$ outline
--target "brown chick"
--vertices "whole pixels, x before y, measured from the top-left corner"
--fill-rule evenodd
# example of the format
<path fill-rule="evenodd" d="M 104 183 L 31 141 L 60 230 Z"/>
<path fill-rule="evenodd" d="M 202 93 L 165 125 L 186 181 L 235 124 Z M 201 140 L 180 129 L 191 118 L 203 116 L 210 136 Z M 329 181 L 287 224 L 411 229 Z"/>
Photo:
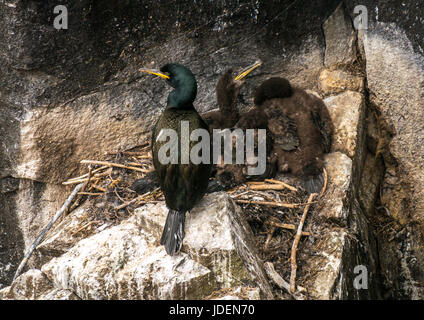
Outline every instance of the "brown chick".
<path fill-rule="evenodd" d="M 299 88 L 293 88 L 287 79 L 280 78 L 269 78 L 255 91 L 255 105 L 264 112 L 268 120 L 268 127 L 273 139 L 271 161 L 275 161 L 279 172 L 290 172 L 303 181 L 304 188 L 309 192 L 319 192 L 323 185 L 323 154 L 330 151 L 332 136 L 334 129 L 328 110 L 322 100 Z"/>
<path fill-rule="evenodd" d="M 253 64 L 237 72 L 232 69 L 227 70 L 219 80 L 216 87 L 216 93 L 219 110 L 209 112 L 201 116 L 209 126 L 209 131 L 213 138 L 213 129 L 233 129 L 239 120 L 240 116 L 237 106 L 239 93 L 241 88 L 245 81 L 247 75 L 260 66 L 263 63 L 259 60 Z M 224 164 L 222 161 L 215 166 L 213 172 L 219 185 L 211 187 L 209 191 L 228 189 L 245 181 L 244 175 L 246 170 L 244 165 L 240 165 L 235 164 L 235 156 L 232 164 Z M 235 150 L 234 144 L 232 149 Z M 230 143 L 235 143 L 235 140 Z"/>
<path fill-rule="evenodd" d="M 216 93 L 219 110 L 210 111 L 202 115 L 205 122 L 209 125 L 209 129 L 212 135 L 213 129 L 224 129 L 233 127 L 239 119 L 239 112 L 237 106 L 238 96 L 241 88 L 245 81 L 245 77 L 254 70 L 260 66 L 263 63 L 259 60 L 253 64 L 245 68 L 238 72 L 234 72 L 232 68 L 225 72 L 219 80 L 216 87 Z"/>

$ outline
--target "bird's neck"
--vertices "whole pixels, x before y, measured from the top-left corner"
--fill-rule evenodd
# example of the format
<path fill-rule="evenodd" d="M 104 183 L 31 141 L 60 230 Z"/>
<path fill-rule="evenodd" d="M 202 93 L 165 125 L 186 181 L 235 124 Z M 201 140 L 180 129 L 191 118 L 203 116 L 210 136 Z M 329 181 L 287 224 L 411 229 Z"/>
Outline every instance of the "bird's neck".
<path fill-rule="evenodd" d="M 183 85 L 175 87 L 175 89 L 169 94 L 167 104 L 167 108 L 185 109 L 189 109 L 193 107 L 193 103 L 196 97 L 197 93 L 197 85 L 194 81 L 193 83 L 184 83 Z"/>
<path fill-rule="evenodd" d="M 231 87 L 224 90 L 219 90 L 217 93 L 217 98 L 220 110 L 223 120 L 225 120 L 232 123 L 239 118 L 239 114 L 237 106 L 238 92 L 235 88 Z"/>

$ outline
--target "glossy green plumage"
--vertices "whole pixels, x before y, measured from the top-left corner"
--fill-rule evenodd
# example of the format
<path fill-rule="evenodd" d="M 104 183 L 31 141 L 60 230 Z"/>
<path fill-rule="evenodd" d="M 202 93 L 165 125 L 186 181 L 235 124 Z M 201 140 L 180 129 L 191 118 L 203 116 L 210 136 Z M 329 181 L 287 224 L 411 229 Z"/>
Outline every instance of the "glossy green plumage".
<path fill-rule="evenodd" d="M 168 108 L 162 113 L 155 126 L 152 137 L 152 150 L 154 166 L 158 174 L 160 185 L 165 196 L 167 206 L 171 209 L 189 211 L 203 196 L 207 187 L 210 174 L 211 164 L 200 164 L 196 165 L 190 162 L 187 164 L 181 164 L 181 145 L 178 149 L 179 159 L 179 164 L 165 164 L 160 163 L 158 155 L 159 149 L 168 141 L 156 141 L 161 129 L 173 129 L 178 133 L 179 143 L 183 137 L 181 135 L 181 121 L 188 121 L 190 130 L 190 134 L 195 129 L 202 128 L 208 131 L 208 127 L 199 115 L 195 109 L 191 106 L 191 108 L 182 109 Z M 190 142 L 190 150 L 197 142 Z"/>
<path fill-rule="evenodd" d="M 170 85 L 175 89 L 168 95 L 167 108 L 175 108 L 180 109 L 193 108 L 193 103 L 196 97 L 197 93 L 197 83 L 194 76 L 190 70 L 184 66 L 180 64 L 173 63 L 166 65 L 159 70 L 170 75 L 170 79 L 166 81 Z"/>
<path fill-rule="evenodd" d="M 160 69 L 171 78 L 167 81 L 174 89 L 168 96 L 167 107 L 156 122 L 152 135 L 152 148 L 153 162 L 163 194 L 169 211 L 161 239 L 161 244 L 163 244 L 168 254 L 172 255 L 180 250 L 184 236 L 185 213 L 194 207 L 197 202 L 202 198 L 206 191 L 208 185 L 212 162 L 195 164 L 190 161 L 185 165 L 181 160 L 181 153 L 184 152 L 189 160 L 190 151 L 197 141 L 190 141 L 188 150 L 181 147 L 181 142 L 187 142 L 193 130 L 202 128 L 207 131 L 208 127 L 193 106 L 197 91 L 197 83 L 191 71 L 180 64 L 169 64 Z M 157 139 L 163 129 L 171 129 L 177 132 L 178 140 L 178 164 L 162 163 L 158 152 L 169 140 L 162 141 Z M 181 135 L 181 125 L 184 120 L 189 126 L 189 135 Z"/>

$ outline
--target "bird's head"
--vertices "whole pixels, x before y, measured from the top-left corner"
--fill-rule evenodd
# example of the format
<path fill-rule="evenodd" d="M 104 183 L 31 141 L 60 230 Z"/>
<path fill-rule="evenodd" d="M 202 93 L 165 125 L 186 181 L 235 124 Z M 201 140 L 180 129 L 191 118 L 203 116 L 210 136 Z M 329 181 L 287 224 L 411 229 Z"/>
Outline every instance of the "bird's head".
<path fill-rule="evenodd" d="M 240 91 L 241 86 L 244 84 L 247 75 L 251 73 L 254 70 L 262 65 L 262 62 L 259 60 L 253 64 L 236 72 L 232 69 L 227 70 L 219 80 L 217 84 L 216 91 L 218 103 L 219 105 L 224 106 L 230 105 L 234 103 Z"/>
<path fill-rule="evenodd" d="M 159 69 L 161 70 L 143 68 L 138 71 L 152 74 L 166 80 L 167 83 L 175 89 L 168 95 L 168 99 L 167 108 L 178 108 L 182 109 L 191 107 L 197 95 L 197 82 L 192 72 L 186 67 L 180 64 L 174 63 L 169 63 Z"/>

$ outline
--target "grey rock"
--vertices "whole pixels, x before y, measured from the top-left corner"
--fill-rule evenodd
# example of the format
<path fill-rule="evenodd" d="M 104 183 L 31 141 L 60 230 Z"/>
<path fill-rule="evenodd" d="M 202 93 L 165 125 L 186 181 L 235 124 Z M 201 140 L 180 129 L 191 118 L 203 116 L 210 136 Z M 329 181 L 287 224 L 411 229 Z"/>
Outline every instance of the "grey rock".
<path fill-rule="evenodd" d="M 365 106 L 364 96 L 357 92 L 351 91 L 347 91 L 338 95 L 329 97 L 324 100 L 329 112 L 334 125 L 334 135 L 331 150 L 343 152 L 350 157 L 353 158 L 361 146 L 360 139 L 363 129 L 363 122 Z"/>
<path fill-rule="evenodd" d="M 346 206 L 346 198 L 352 185 L 352 160 L 344 154 L 339 152 L 335 152 L 325 156 L 325 165 L 328 175 L 328 182 L 329 180 L 327 191 L 323 199 L 325 204 L 324 208 L 320 211 L 320 215 L 323 215 L 330 219 L 346 220 L 349 213 L 349 207 Z"/>
<path fill-rule="evenodd" d="M 373 28 L 364 33 L 364 48 L 367 60 L 366 69 L 371 100 L 380 114 L 380 121 L 386 124 L 385 130 L 389 133 L 384 145 L 382 156 L 386 170 L 382 185 L 381 202 L 393 220 L 409 230 L 404 237 L 399 238 L 396 244 L 385 243 L 384 238 L 380 240 L 383 249 L 398 253 L 391 260 L 386 257 L 382 257 L 383 269 L 387 270 L 385 278 L 389 286 L 395 287 L 398 297 L 423 298 L 422 278 L 424 262 L 423 242 L 420 240 L 422 233 L 424 205 L 424 189 L 423 185 L 424 177 L 423 163 L 424 153 L 424 128 L 423 101 L 424 61 L 423 54 L 413 49 L 419 44 L 408 39 L 415 37 L 409 33 L 414 29 L 404 31 L 395 23 L 376 22 Z M 396 261 L 397 268 L 390 268 L 390 261 Z M 411 250 L 403 250 L 398 248 L 411 248 Z M 410 263 L 405 261 L 415 261 Z"/>
<path fill-rule="evenodd" d="M 334 70 L 324 69 L 321 73 L 319 78 L 320 82 L 320 89 L 326 97 L 327 95 L 340 93 L 347 90 L 362 92 L 364 89 L 364 78 L 359 76 L 353 75 L 345 71 L 341 70 Z"/>
<path fill-rule="evenodd" d="M 20 259 L 30 244 L 63 202 L 70 189 L 60 185 L 64 180 L 86 169 L 79 160 L 102 157 L 105 152 L 129 148 L 148 140 L 155 119 L 164 106 L 169 89 L 164 82 L 149 76 L 141 76 L 138 70 L 141 66 L 157 67 L 173 61 L 188 65 L 196 75 L 200 91 L 194 106 L 201 112 L 216 108 L 215 86 L 221 74 L 228 68 L 241 68 L 260 58 L 265 64 L 243 87 L 244 108 L 251 104 L 254 87 L 272 75 L 283 75 L 304 88 L 317 89 L 316 79 L 323 64 L 323 36 L 320 29 L 328 12 L 333 11 L 339 1 L 334 0 L 324 6 L 315 4 L 297 10 L 290 0 L 285 0 L 277 4 L 251 1 L 241 4 L 234 0 L 225 3 L 201 2 L 196 4 L 198 11 L 188 4 L 180 4 L 177 14 L 174 7 L 154 1 L 117 3 L 113 1 L 106 1 L 99 5 L 87 0 L 62 2 L 72 14 L 67 30 L 56 30 L 53 26 L 55 1 L 32 2 L 17 0 L 0 3 L 0 29 L 6 31 L 0 34 L 0 64 L 0 178 L 11 177 L 19 180 L 19 190 L 0 194 L 0 243 L 11 249 L 0 255 L 0 286 L 8 285 Z M 40 261 L 31 258 L 29 267 L 40 267 Z M 269 21 L 269 17 L 286 9 L 289 14 L 281 14 Z M 303 28 L 299 28 L 298 21 L 305 21 L 305 16 L 309 17 Z"/>
<path fill-rule="evenodd" d="M 176 15 L 173 7 L 147 0 L 142 7 L 137 2 L 117 3 L 106 0 L 101 6 L 88 1 L 64 1 L 72 15 L 67 33 L 53 29 L 51 10 L 56 4 L 51 0 L 41 2 L 12 0 L 0 3 L 0 287 L 8 285 L 23 254 L 69 193 L 69 189 L 59 184 L 71 175 L 76 175 L 82 168 L 79 161 L 84 158 L 99 158 L 104 152 L 125 149 L 147 140 L 153 121 L 165 103 L 168 88 L 161 82 L 140 76 L 137 70 L 140 66 L 158 66 L 174 60 L 189 65 L 197 76 L 200 91 L 195 106 L 201 112 L 216 108 L 215 85 L 221 73 L 229 67 L 240 68 L 260 57 L 265 65 L 249 78 L 241 92 L 246 109 L 250 103 L 254 87 L 271 76 L 285 76 L 296 86 L 320 92 L 329 99 L 332 118 L 337 127 L 332 153 L 325 158 L 329 175 L 328 193 L 324 198 L 321 215 L 330 226 L 322 243 L 322 251 L 307 261 L 319 272 L 304 285 L 315 299 L 362 299 L 379 297 L 377 278 L 382 277 L 389 298 L 423 298 L 423 131 L 422 95 L 424 42 L 421 1 L 410 1 L 394 7 L 393 1 L 364 0 L 361 2 L 368 9 L 369 29 L 358 32 L 358 50 L 352 22 L 355 2 L 330 1 L 325 4 L 292 5 L 292 1 L 271 2 L 248 1 L 239 7 L 239 1 L 198 3 L 199 10 L 193 11 L 191 5 L 181 5 Z M 253 277 L 263 293 L 265 287 L 260 270 L 255 267 L 256 253 L 241 248 L 242 241 L 232 242 L 237 256 L 221 254 L 214 270 L 211 256 L 217 252 L 212 248 L 196 262 L 192 259 L 200 248 L 185 243 L 180 267 L 194 266 L 198 275 L 191 280 L 178 273 L 172 279 L 203 283 L 205 275 L 214 274 L 217 282 L 204 288 L 214 290 L 234 282 L 225 263 L 247 261 L 252 270 L 239 268 Z M 113 295 L 101 286 L 100 279 L 89 278 L 86 288 L 75 282 L 82 273 L 64 270 L 52 288 L 44 282 L 44 274 L 31 270 L 20 279 L 33 279 L 40 290 L 36 295 L 30 285 L 26 294 L 22 281 L 2 289 L 0 295 L 15 294 L 20 298 L 79 299 L 74 288 L 79 288 L 83 297 L 109 297 Z M 78 254 L 80 240 L 69 235 L 78 223 L 78 214 L 65 219 L 60 226 L 63 230 L 55 229 L 37 251 L 41 257 L 34 257 L 28 266 L 39 268 L 54 256 Z M 382 203 L 385 213 L 399 228 L 393 236 L 384 232 L 371 232 L 379 217 L 374 209 L 376 200 Z M 369 100 L 363 100 L 361 79 L 346 73 L 359 56 L 365 61 Z M 354 266 L 366 265 L 369 271 L 370 289 L 366 291 L 353 289 Z M 385 131 L 365 135 L 364 119 L 374 108 L 386 125 Z M 146 297 L 197 296 L 204 294 L 189 288 L 186 294 L 164 289 L 161 292 L 145 287 Z M 123 280 L 113 282 L 112 289 L 120 286 L 119 297 L 139 298 L 132 290 L 124 288 L 128 283 Z M 143 268 L 154 270 L 160 276 L 167 267 L 146 261 Z M 230 221 L 232 235 L 239 238 L 247 229 Z M 160 232 L 157 222 L 145 218 L 143 223 L 149 223 L 155 240 Z M 141 225 L 134 220 L 128 233 L 139 234 Z M 106 239 L 108 228 L 91 236 Z M 81 259 L 97 272 L 88 255 Z M 385 137 L 381 154 L 373 154 Z M 112 230 L 118 234 L 124 232 L 125 224 Z M 151 259 L 162 259 L 161 252 L 152 253 Z M 146 282 L 133 283 L 129 287 L 143 286 Z M 124 267 L 130 274 L 132 269 L 124 263 Z M 159 288 L 164 282 L 155 278 Z M 21 288 L 18 294 L 10 288 Z M 70 289 L 64 289 L 59 284 L 66 284 Z M 107 255 L 101 263 L 110 261 Z M 129 241 L 133 248 L 141 248 Z"/>
<path fill-rule="evenodd" d="M 352 64 L 357 58 L 356 35 L 355 31 L 354 31 L 350 17 L 346 12 L 344 2 L 340 2 L 340 4 L 329 18 L 325 22 L 323 26 L 326 44 L 325 51 L 325 58 L 324 62 L 325 66 L 333 68 Z"/>
<path fill-rule="evenodd" d="M 49 291 L 40 296 L 37 300 L 82 300 L 77 296 L 71 291 L 69 290 L 58 289 L 56 288 Z"/>
<path fill-rule="evenodd" d="M 40 270 L 35 269 L 31 269 L 16 278 L 12 285 L 1 290 L 0 291 L 0 300 L 34 300 L 38 299 L 45 293 L 53 289 L 53 285 L 48 279 Z"/>
<path fill-rule="evenodd" d="M 255 284 L 260 288 L 261 296 L 268 299 L 272 298 L 271 289 L 267 281 L 262 265 L 256 254 L 250 229 L 240 214 L 239 209 L 225 193 L 215 193 L 204 198 L 189 214 L 186 221 L 186 235 L 181 253 L 171 257 L 167 255 L 164 249 L 159 243 L 161 233 L 167 214 L 166 206 L 162 203 L 154 205 L 146 205 L 136 210 L 134 216 L 116 226 L 109 228 L 78 242 L 64 254 L 51 260 L 42 266 L 42 270 L 57 288 L 73 292 L 82 299 L 202 299 L 219 289 L 232 287 L 247 281 Z M 53 236 L 49 244 L 55 241 Z"/>

